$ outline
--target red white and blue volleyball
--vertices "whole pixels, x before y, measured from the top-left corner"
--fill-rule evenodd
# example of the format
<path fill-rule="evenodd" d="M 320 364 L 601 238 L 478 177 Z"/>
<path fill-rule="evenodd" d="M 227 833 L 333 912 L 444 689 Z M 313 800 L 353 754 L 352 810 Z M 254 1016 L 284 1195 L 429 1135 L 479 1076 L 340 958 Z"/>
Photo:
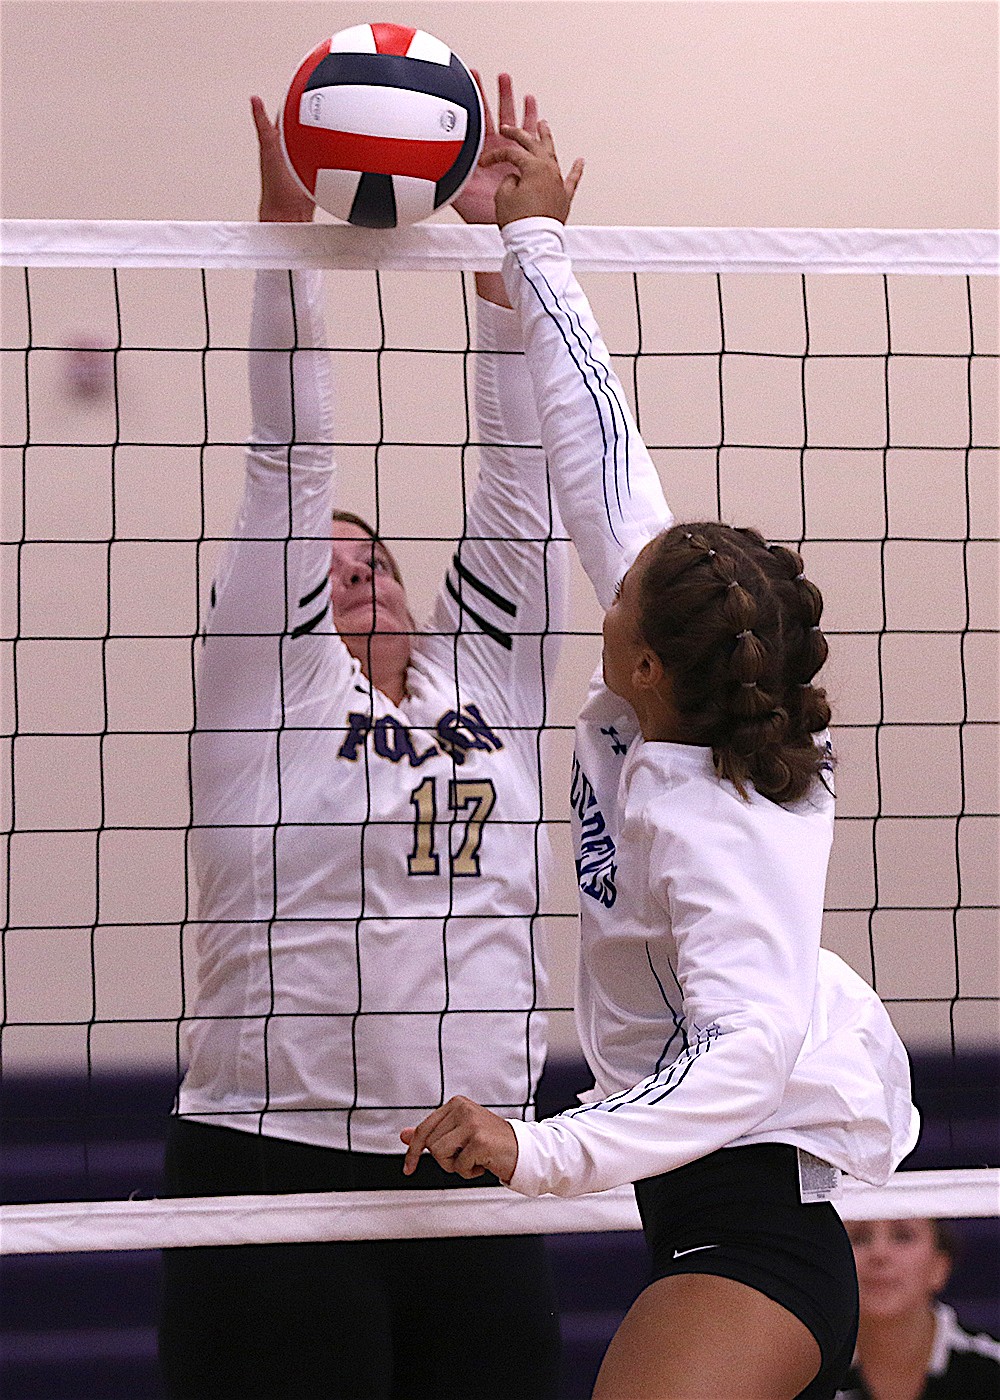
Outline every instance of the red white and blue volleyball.
<path fill-rule="evenodd" d="M 479 89 L 468 68 L 444 43 L 422 30 L 394 24 L 375 23 L 351 26 L 315 47 L 298 66 L 278 119 L 284 153 L 294 177 L 321 208 L 352 225 L 385 230 L 423 220 L 455 198 L 476 167 L 483 141 L 484 117 Z"/>

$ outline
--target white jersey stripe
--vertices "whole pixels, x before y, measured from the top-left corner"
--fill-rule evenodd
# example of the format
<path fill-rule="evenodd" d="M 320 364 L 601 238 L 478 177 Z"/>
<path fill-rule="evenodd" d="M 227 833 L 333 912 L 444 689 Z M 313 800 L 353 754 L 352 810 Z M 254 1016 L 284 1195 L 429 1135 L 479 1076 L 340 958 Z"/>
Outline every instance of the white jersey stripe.
<path fill-rule="evenodd" d="M 646 949 L 649 966 L 665 1004 L 670 1012 L 674 1028 L 664 1045 L 663 1049 L 657 1060 L 655 1068 L 656 1074 L 661 1071 L 665 1058 L 679 1033 L 682 1038 L 682 1049 L 688 1049 L 688 1040 L 684 1024 L 684 1018 L 683 1013 L 679 1016 L 666 994 L 661 980 L 655 969 L 647 940 Z"/>
<path fill-rule="evenodd" d="M 329 583 L 328 575 L 324 575 L 316 586 L 299 599 L 299 606 L 302 607 L 306 606 L 316 598 Z"/>
<path fill-rule="evenodd" d="M 295 626 L 291 631 L 291 637 L 297 638 L 312 632 L 326 616 L 329 609 L 329 599 L 324 604 L 320 611 L 304 622 Z"/>
<path fill-rule="evenodd" d="M 585 353 L 587 365 L 604 388 L 612 407 L 613 416 L 617 408 L 615 419 L 615 494 L 620 516 L 622 511 L 620 482 L 618 476 L 619 454 L 623 460 L 626 492 L 630 489 L 629 457 L 630 437 L 627 426 L 624 405 L 617 393 L 610 365 L 604 363 L 600 355 L 596 354 L 593 340 L 576 310 L 571 305 L 567 310 L 568 321 Z"/>
<path fill-rule="evenodd" d="M 582 360 L 574 354 L 570 340 L 560 326 L 560 331 L 574 361 L 578 366 L 598 409 L 603 446 L 602 471 L 605 507 L 613 538 L 618 542 L 619 536 L 614 527 L 608 495 L 608 435 L 596 393 L 608 400 L 613 444 L 610 454 L 619 521 L 622 515 L 618 475 L 619 448 L 623 438 L 627 455 L 628 435 L 615 412 L 618 404 L 603 367 L 591 354 L 592 341 L 584 335 L 583 328 L 571 308 L 566 308 L 566 322 L 579 349 Z M 547 312 L 557 325 L 559 305 L 544 275 L 539 272 L 538 277 L 549 292 L 552 299 L 546 306 Z M 526 278 L 532 286 L 531 275 L 526 271 Z M 592 388 L 593 383 L 599 387 L 597 392 Z"/>

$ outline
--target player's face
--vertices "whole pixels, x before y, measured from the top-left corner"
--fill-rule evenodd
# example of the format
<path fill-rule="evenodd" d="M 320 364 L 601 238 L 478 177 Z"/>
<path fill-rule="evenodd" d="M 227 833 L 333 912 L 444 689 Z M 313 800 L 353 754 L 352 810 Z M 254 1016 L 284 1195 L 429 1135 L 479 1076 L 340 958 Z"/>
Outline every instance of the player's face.
<path fill-rule="evenodd" d="M 876 1320 L 887 1320 L 925 1309 L 946 1284 L 950 1268 L 949 1258 L 938 1246 L 932 1222 L 926 1219 L 851 1221 L 847 1227 L 854 1251 L 858 1274 L 862 1316 Z"/>
<path fill-rule="evenodd" d="M 646 648 L 639 626 L 639 599 L 641 580 L 650 546 L 646 545 L 619 583 L 615 597 L 605 616 L 603 626 L 603 673 L 605 684 L 616 694 L 632 703 L 634 694 L 633 675 L 639 656 Z"/>
<path fill-rule="evenodd" d="M 331 549 L 331 598 L 334 624 L 341 637 L 360 636 L 368 637 L 375 633 L 411 633 L 413 622 L 408 608 L 404 586 L 396 577 L 391 557 L 385 546 L 372 538 L 353 522 L 335 520 Z"/>

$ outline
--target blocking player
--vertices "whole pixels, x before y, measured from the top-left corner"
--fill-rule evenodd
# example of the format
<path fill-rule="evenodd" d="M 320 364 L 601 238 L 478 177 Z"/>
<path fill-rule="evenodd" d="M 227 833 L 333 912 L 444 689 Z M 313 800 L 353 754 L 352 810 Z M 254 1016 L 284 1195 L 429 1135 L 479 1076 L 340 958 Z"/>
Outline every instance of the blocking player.
<path fill-rule="evenodd" d="M 483 450 L 466 526 L 426 631 L 415 628 L 396 561 L 363 521 L 338 513 L 332 528 L 334 405 L 318 274 L 263 272 L 256 279 L 250 369 L 254 421 L 241 515 L 213 587 L 198 678 L 198 727 L 192 741 L 195 858 L 200 896 L 198 988 L 186 1025 L 188 1063 L 168 1146 L 169 1191 L 175 1196 L 449 1186 L 456 1181 L 429 1159 L 415 1176 L 403 1178 L 399 1129 L 456 1092 L 468 1093 L 506 1115 L 529 1116 L 544 1053 L 544 961 L 535 918 L 549 853 L 541 824 L 538 732 L 563 624 L 566 568 L 517 321 L 497 275 L 478 277 L 477 414 Z M 552 1397 L 557 1379 L 558 1327 L 542 1241 L 533 1237 L 174 1250 L 166 1256 L 161 1356 L 172 1396 L 223 1397 Z M 255 98 L 264 220 L 309 221 L 314 211 L 284 168 L 276 130 Z M 468 222 L 491 220 L 502 167 L 479 169 L 455 207 Z M 500 118 L 515 119 L 510 78 L 500 79 Z M 535 101 L 524 106 L 525 128 L 536 129 Z M 486 149 L 501 142 L 488 116 Z"/>
<path fill-rule="evenodd" d="M 515 171 L 497 189 L 497 213 L 507 251 L 503 275 L 521 321 L 557 503 L 605 613 L 603 659 L 578 722 L 570 802 L 582 908 L 577 1027 L 597 1083 L 590 1102 L 541 1124 L 508 1121 L 460 1096 L 403 1134 L 412 1171 L 423 1150 L 467 1180 L 487 1168 L 518 1192 L 573 1195 L 635 1181 L 655 1279 L 635 1303 L 610 1346 L 597 1381 L 594 1400 L 831 1400 L 850 1363 L 857 1326 L 857 1283 L 849 1240 L 829 1197 L 840 1171 L 881 1183 L 911 1147 L 917 1135 L 906 1054 L 879 1000 L 861 979 L 819 944 L 824 888 L 834 823 L 827 698 L 813 681 L 826 656 L 819 591 L 804 575 L 798 553 L 716 522 L 675 524 L 562 243 L 569 196 L 544 122 L 536 133 L 507 129 Z"/>

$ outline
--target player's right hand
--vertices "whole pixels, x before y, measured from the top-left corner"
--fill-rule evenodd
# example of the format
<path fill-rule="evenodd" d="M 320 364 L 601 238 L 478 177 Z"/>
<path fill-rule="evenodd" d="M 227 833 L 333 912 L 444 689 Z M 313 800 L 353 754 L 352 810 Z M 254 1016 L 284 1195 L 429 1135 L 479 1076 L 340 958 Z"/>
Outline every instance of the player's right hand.
<path fill-rule="evenodd" d="M 410 1175 L 415 1171 L 422 1152 L 427 1151 L 445 1169 L 467 1179 L 474 1179 L 489 1171 L 505 1184 L 509 1181 L 516 1167 L 518 1152 L 517 1139 L 511 1123 L 463 1096 L 456 1096 L 424 1119 L 417 1127 L 404 1129 L 400 1136 L 408 1148 L 403 1167 L 404 1174 Z"/>
<path fill-rule="evenodd" d="M 494 224 L 495 220 L 495 197 L 497 189 L 506 175 L 512 172 L 512 167 L 504 162 L 490 162 L 484 159 L 492 150 L 507 151 L 510 143 L 501 136 L 478 70 L 472 70 L 483 100 L 484 118 L 484 139 L 482 152 L 476 168 L 458 196 L 453 201 L 453 207 L 465 222 Z M 501 127 L 517 124 L 512 79 L 508 73 L 500 73 L 498 80 L 498 95 L 497 118 Z M 537 102 L 533 94 L 526 94 L 524 100 L 524 112 L 521 128 L 532 135 L 536 134 L 538 125 Z"/>
<path fill-rule="evenodd" d="M 282 151 L 277 127 L 269 118 L 261 98 L 254 95 L 251 99 L 251 108 L 257 135 L 260 159 L 261 191 L 258 215 L 262 222 L 311 222 L 315 208 L 314 202 L 302 191 L 289 170 Z"/>
<path fill-rule="evenodd" d="M 539 121 L 537 135 L 512 125 L 501 125 L 500 132 L 509 144 L 485 154 L 481 161 L 485 165 L 503 161 L 515 167 L 500 184 L 496 193 L 496 218 L 500 228 L 518 219 L 529 217 L 551 217 L 565 223 L 583 172 L 583 161 L 577 158 L 566 177 L 562 176 L 550 128 L 545 121 Z"/>

